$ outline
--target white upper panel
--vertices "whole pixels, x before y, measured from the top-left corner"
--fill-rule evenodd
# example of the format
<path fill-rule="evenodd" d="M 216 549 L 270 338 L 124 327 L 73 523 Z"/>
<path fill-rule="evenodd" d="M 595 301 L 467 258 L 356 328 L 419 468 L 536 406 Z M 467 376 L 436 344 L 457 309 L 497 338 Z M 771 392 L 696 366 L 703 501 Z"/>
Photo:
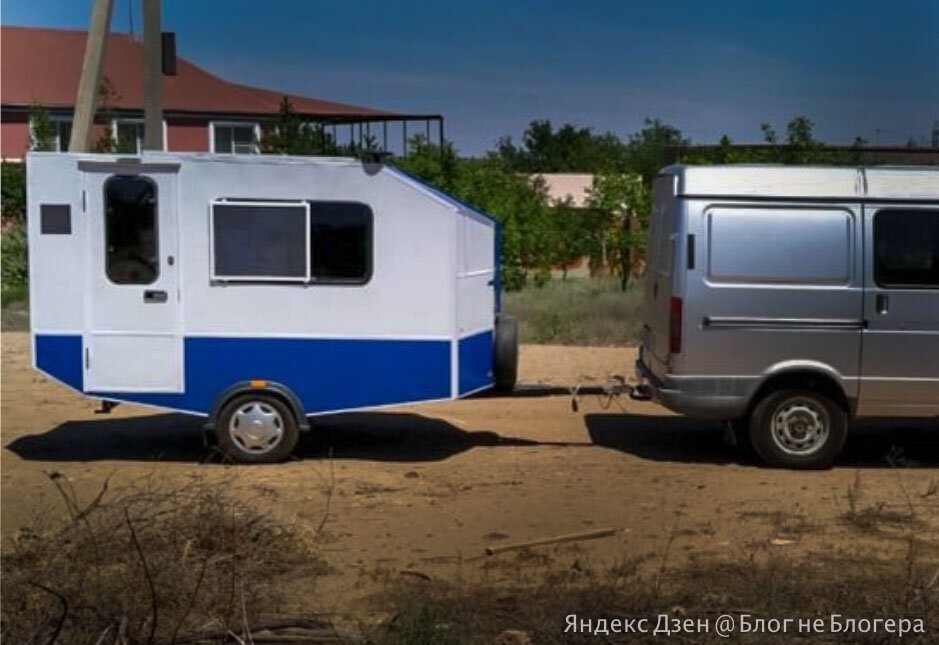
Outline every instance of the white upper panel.
<path fill-rule="evenodd" d="M 892 167 L 862 168 L 754 165 L 688 166 L 675 165 L 666 168 L 661 172 L 678 176 L 678 194 L 688 196 L 755 197 L 780 197 L 834 199 L 939 199 L 939 167 L 918 167 L 914 168 Z"/>
<path fill-rule="evenodd" d="M 172 172 L 176 184 L 181 323 L 185 335 L 250 335 L 376 338 L 449 338 L 459 331 L 455 278 L 460 271 L 479 272 L 480 291 L 461 306 L 473 324 L 493 316 L 492 270 L 495 262 L 495 223 L 490 218 L 390 166 L 364 164 L 357 160 L 263 156 L 152 153 L 136 156 L 40 153 L 29 155 L 30 260 L 33 324 L 35 330 L 80 332 L 86 325 L 85 275 L 90 271 L 101 271 L 103 266 L 89 258 L 85 222 L 90 218 L 82 209 L 82 192 L 89 173 L 142 172 Z M 356 201 L 370 206 L 373 215 L 371 280 L 364 284 L 225 283 L 213 280 L 209 229 L 211 205 L 221 199 Z M 70 204 L 72 216 L 72 235 L 39 235 L 39 204 Z M 466 268 L 458 265 L 460 249 L 465 253 Z"/>

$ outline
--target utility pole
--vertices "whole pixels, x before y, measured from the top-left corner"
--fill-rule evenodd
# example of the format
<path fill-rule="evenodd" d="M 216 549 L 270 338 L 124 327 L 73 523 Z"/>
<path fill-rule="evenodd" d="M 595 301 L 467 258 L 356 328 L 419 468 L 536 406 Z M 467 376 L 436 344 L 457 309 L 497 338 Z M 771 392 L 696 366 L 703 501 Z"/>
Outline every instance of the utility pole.
<path fill-rule="evenodd" d="M 163 150 L 163 96 L 162 73 L 161 0 L 143 0 L 144 40 L 145 59 L 144 68 L 144 150 Z"/>
<path fill-rule="evenodd" d="M 88 31 L 81 75 L 75 105 L 75 110 L 69 148 L 70 152 L 87 152 L 92 146 L 94 116 L 96 111 L 108 37 L 113 4 L 113 0 L 95 0 L 93 7 Z"/>

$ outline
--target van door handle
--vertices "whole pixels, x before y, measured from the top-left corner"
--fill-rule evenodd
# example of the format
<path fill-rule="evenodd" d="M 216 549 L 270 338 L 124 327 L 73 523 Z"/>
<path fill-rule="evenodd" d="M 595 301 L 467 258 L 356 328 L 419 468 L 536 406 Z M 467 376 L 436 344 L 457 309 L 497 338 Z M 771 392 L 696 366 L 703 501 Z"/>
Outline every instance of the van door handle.
<path fill-rule="evenodd" d="M 166 303 L 168 299 L 167 292 L 162 290 L 145 290 L 143 296 L 143 301 L 146 303 Z"/>
<path fill-rule="evenodd" d="M 876 297 L 875 308 L 878 314 L 883 315 L 887 314 L 889 310 L 889 297 L 885 294 L 878 294 Z"/>

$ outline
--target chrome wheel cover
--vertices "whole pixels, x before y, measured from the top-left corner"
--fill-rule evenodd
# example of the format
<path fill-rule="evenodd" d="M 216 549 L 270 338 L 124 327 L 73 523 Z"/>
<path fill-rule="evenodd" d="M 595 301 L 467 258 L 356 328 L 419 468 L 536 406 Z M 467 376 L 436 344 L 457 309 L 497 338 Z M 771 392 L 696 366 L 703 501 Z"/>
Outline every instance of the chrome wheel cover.
<path fill-rule="evenodd" d="M 830 432 L 830 418 L 824 406 L 812 399 L 800 397 L 794 397 L 784 401 L 774 409 L 771 424 L 771 432 L 774 443 L 786 454 L 796 456 L 807 456 L 815 454 L 827 443 Z"/>
<path fill-rule="evenodd" d="M 268 453 L 279 445 L 283 438 L 284 432 L 284 423 L 280 413 L 273 407 L 265 403 L 257 401 L 253 401 L 242 404 L 232 415 L 228 430 L 231 437 L 235 444 L 247 453 L 258 455 Z"/>

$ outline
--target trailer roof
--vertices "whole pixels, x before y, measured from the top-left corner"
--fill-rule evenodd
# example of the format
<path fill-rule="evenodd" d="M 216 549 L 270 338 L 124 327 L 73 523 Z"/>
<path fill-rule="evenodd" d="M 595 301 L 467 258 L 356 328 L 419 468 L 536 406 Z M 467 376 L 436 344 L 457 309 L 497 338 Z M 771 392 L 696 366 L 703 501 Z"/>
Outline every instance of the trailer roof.
<path fill-rule="evenodd" d="M 687 196 L 730 197 L 782 197 L 810 199 L 939 200 L 939 167 L 825 167 L 753 165 L 695 166 L 673 165 L 663 169 L 660 174 L 677 176 L 678 181 L 677 194 Z"/>

